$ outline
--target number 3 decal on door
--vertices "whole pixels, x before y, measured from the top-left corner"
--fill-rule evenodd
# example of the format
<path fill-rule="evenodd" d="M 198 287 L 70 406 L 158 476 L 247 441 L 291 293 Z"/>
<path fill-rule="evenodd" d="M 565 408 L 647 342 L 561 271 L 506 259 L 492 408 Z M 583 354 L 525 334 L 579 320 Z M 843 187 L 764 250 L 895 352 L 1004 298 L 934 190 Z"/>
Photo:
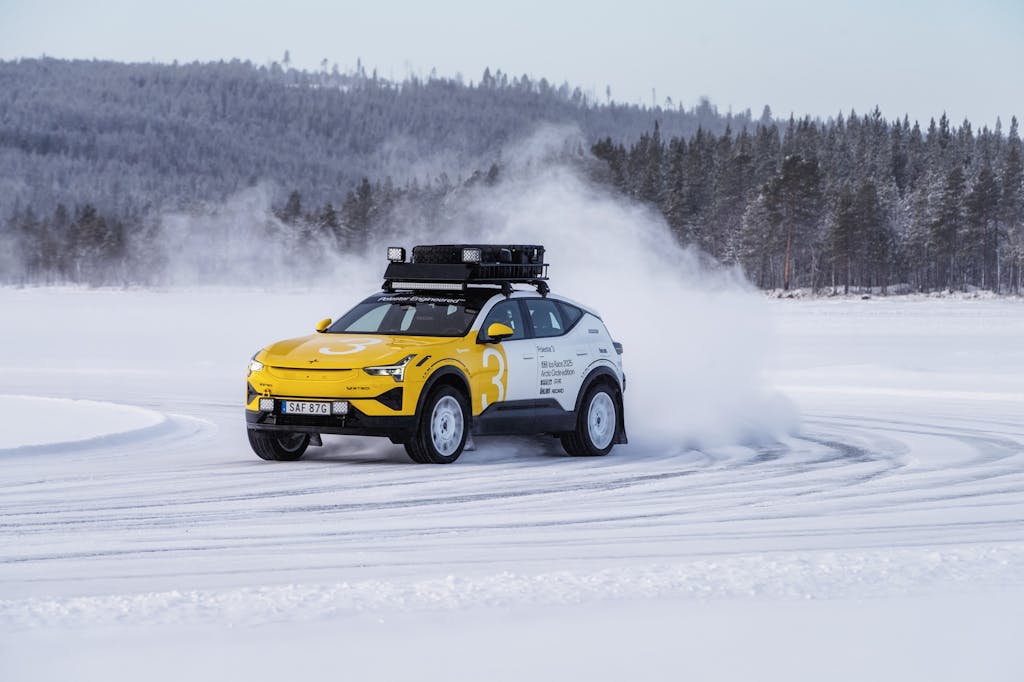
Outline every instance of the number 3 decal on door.
<path fill-rule="evenodd" d="M 498 370 L 491 380 L 492 384 L 497 387 L 497 398 L 494 402 L 500 402 L 504 400 L 505 394 L 505 370 L 506 368 L 504 355 L 492 346 L 484 350 L 482 358 L 482 364 L 485 369 L 489 366 L 489 358 L 493 357 L 497 360 L 498 366 Z M 481 409 L 484 410 L 488 407 L 488 391 L 483 391 L 481 397 Z"/>

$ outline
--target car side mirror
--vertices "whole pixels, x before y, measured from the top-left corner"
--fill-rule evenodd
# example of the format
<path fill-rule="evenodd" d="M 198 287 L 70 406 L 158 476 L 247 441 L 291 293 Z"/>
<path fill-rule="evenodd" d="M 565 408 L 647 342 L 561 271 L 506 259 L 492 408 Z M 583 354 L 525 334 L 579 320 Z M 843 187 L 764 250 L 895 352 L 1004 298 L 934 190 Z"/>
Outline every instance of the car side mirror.
<path fill-rule="evenodd" d="M 315 328 L 318 333 L 322 333 L 330 326 L 332 322 L 332 318 L 325 318 L 318 322 Z"/>
<path fill-rule="evenodd" d="M 504 324 L 498 322 L 490 324 L 486 331 L 487 341 L 498 343 L 514 335 L 515 331 L 510 327 Z"/>

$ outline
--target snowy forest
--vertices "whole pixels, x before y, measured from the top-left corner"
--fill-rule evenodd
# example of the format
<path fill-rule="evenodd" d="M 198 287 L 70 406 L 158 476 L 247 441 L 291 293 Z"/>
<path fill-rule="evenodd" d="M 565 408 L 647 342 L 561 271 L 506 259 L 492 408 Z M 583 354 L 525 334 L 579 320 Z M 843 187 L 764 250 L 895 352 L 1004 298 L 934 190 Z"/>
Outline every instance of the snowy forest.
<path fill-rule="evenodd" d="M 1018 120 L 976 130 L 968 120 L 955 125 L 941 112 L 925 124 L 902 117 L 889 122 L 880 111 L 839 113 L 826 120 L 803 118 L 775 119 L 767 106 L 756 119 L 748 112 L 722 114 L 706 99 L 690 109 L 667 100 L 652 106 L 616 103 L 610 90 L 596 95 L 573 87 L 487 70 L 478 81 L 431 76 L 390 81 L 357 66 L 344 72 L 325 63 L 319 71 L 298 71 L 285 62 L 260 67 L 247 62 L 172 65 L 42 59 L 0 62 L 0 282 L 126 284 L 160 281 L 161 255 L 156 245 L 170 215 L 210 213 L 212 206 L 252 187 L 268 187 L 275 210 L 257 229 L 285 243 L 310 243 L 341 251 L 357 249 L 411 215 L 442 222 L 457 206 L 466 186 L 501 183 L 506 164 L 501 151 L 544 124 L 573 128 L 556 161 L 574 166 L 591 181 L 660 211 L 680 242 L 695 245 L 720 262 L 739 265 L 754 285 L 767 289 L 812 288 L 819 291 L 983 289 L 1021 293 L 1024 264 L 1024 174 Z"/>

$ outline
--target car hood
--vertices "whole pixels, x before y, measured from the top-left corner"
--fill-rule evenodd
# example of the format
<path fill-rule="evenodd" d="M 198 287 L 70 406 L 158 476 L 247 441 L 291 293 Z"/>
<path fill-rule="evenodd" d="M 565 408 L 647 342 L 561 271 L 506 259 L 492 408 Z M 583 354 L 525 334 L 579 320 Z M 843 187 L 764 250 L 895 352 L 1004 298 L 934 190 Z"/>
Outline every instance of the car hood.
<path fill-rule="evenodd" d="M 392 364 L 411 354 L 423 354 L 433 347 L 451 343 L 457 339 L 446 337 L 392 336 L 388 335 L 319 333 L 278 342 L 267 347 L 261 360 L 266 365 L 273 367 L 311 369 L 355 369 L 371 366 Z"/>

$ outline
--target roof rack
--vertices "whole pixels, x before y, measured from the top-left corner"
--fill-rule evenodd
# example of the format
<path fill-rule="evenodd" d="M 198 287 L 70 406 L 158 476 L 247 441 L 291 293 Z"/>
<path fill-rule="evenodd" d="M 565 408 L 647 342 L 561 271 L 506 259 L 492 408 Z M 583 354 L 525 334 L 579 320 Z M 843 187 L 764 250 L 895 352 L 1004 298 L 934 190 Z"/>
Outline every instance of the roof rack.
<path fill-rule="evenodd" d="M 540 245 L 493 245 L 463 244 L 459 245 L 421 245 L 413 248 L 411 262 L 406 262 L 405 248 L 391 246 L 388 250 L 388 264 L 382 289 L 389 292 L 398 289 L 464 291 L 469 285 L 484 285 L 499 286 L 506 296 L 511 295 L 515 283 L 531 284 L 544 297 L 550 291 L 547 281 L 548 264 L 544 262 L 544 247 Z"/>

